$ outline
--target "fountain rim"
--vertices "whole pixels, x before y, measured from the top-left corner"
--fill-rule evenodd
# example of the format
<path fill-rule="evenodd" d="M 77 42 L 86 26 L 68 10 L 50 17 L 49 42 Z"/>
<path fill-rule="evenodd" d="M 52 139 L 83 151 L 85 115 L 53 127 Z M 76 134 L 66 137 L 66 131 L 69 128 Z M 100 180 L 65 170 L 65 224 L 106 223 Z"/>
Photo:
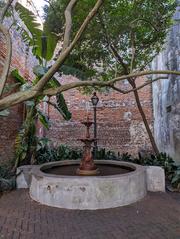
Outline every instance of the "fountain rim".
<path fill-rule="evenodd" d="M 62 166 L 75 165 L 75 164 L 79 165 L 80 161 L 81 160 L 63 160 L 61 161 L 57 161 L 53 162 L 45 163 L 41 165 L 37 165 L 36 167 L 33 167 L 31 173 L 35 176 L 43 178 L 44 177 L 54 179 L 61 179 L 59 178 L 66 179 L 81 179 L 79 178 L 83 179 L 81 180 L 91 178 L 98 180 L 109 178 L 110 179 L 117 178 L 121 178 L 125 177 L 129 175 L 134 175 L 139 173 L 145 170 L 145 169 L 143 166 L 132 163 L 120 161 L 110 160 L 94 160 L 95 164 L 109 165 L 113 165 L 129 167 L 130 168 L 135 170 L 127 173 L 121 174 L 110 175 L 102 176 L 84 176 L 74 175 L 76 176 L 68 175 L 58 175 L 54 174 L 46 173 L 41 170 L 46 169 L 56 166 Z"/>

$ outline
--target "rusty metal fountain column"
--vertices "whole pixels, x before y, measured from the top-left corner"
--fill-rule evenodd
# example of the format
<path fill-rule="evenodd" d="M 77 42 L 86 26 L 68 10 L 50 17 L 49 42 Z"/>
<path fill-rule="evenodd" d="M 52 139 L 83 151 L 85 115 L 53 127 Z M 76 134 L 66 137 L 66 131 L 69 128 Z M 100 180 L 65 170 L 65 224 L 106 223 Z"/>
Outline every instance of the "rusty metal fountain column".
<path fill-rule="evenodd" d="M 78 175 L 82 175 L 91 176 L 99 174 L 99 170 L 96 166 L 93 159 L 91 151 L 92 146 L 90 145 L 97 139 L 91 138 L 90 137 L 90 128 L 93 123 L 93 122 L 89 120 L 89 114 L 87 117 L 87 121 L 81 122 L 82 124 L 86 126 L 86 137 L 83 139 L 79 139 L 85 144 L 84 147 L 83 157 L 82 159 L 79 167 L 76 172 Z"/>

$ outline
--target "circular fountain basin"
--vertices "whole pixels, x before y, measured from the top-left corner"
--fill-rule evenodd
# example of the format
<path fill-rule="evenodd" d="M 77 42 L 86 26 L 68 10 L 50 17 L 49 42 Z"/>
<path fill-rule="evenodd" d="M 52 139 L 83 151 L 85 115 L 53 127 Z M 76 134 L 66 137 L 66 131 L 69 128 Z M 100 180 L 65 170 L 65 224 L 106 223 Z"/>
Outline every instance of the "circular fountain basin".
<path fill-rule="evenodd" d="M 32 178 L 30 188 L 30 195 L 32 199 L 46 205 L 62 208 L 73 209 L 89 209 L 89 210 L 110 208 L 127 205 L 138 201 L 146 195 L 146 175 L 145 168 L 142 166 L 130 163 L 106 160 L 99 160 L 95 161 L 101 173 L 97 176 L 77 176 L 75 173 L 79 165 L 79 161 L 76 160 L 72 161 L 62 161 L 44 164 L 36 167 L 32 169 Z"/>

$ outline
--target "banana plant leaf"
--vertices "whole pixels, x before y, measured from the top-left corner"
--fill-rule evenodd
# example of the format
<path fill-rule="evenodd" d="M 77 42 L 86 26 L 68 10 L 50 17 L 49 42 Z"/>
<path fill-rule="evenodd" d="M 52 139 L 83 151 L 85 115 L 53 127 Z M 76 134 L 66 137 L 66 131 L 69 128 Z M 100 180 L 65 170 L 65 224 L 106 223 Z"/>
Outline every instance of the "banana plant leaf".
<path fill-rule="evenodd" d="M 56 95 L 57 107 L 56 109 L 58 110 L 65 120 L 70 120 L 72 115 L 71 114 L 69 111 L 63 95 L 62 93 L 59 93 Z"/>
<path fill-rule="evenodd" d="M 44 59 L 47 61 L 51 60 L 53 56 L 55 48 L 57 44 L 58 39 L 56 35 L 50 32 L 46 29 L 46 31 L 41 30 L 42 27 L 40 23 L 37 22 L 37 18 L 35 14 L 31 11 L 26 8 L 19 3 L 17 2 L 15 6 L 16 11 L 18 12 L 19 16 L 27 28 L 27 30 L 23 28 L 21 31 L 22 31 L 22 36 L 26 43 L 27 41 L 30 46 L 32 46 L 32 51 L 38 60 L 39 58 L 40 63 L 42 63 L 42 59 Z"/>
<path fill-rule="evenodd" d="M 38 118 L 42 125 L 47 129 L 51 128 L 50 127 L 50 123 L 48 118 L 47 115 L 45 115 L 42 111 L 38 109 L 37 112 Z"/>
<path fill-rule="evenodd" d="M 55 106 L 53 103 L 52 106 L 54 106 L 56 108 L 66 121 L 71 119 L 71 114 L 68 109 L 66 102 L 62 93 L 58 93 L 56 96 L 56 102 Z M 35 66 L 33 69 L 34 74 L 37 76 L 35 80 L 34 79 L 33 84 L 36 84 L 39 80 L 48 70 L 48 68 L 41 66 L 37 65 L 39 66 Z M 45 88 L 47 89 L 50 88 L 55 88 L 61 86 L 60 82 L 54 77 L 52 77 L 50 81 L 47 84 Z"/>

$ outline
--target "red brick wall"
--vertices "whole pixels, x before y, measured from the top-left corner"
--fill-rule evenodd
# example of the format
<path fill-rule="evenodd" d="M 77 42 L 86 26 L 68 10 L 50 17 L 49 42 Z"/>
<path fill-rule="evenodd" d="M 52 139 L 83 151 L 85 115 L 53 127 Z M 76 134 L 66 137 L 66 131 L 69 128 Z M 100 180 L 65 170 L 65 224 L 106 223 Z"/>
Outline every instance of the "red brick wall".
<path fill-rule="evenodd" d="M 151 149 L 150 143 L 140 115 L 137 109 L 133 93 L 127 95 L 123 95 L 117 92 L 111 90 L 109 93 L 97 93 L 100 100 L 98 104 L 97 111 L 98 139 L 98 145 L 112 150 L 118 151 L 122 153 L 127 151 L 135 156 L 140 149 Z M 55 146 L 61 143 L 76 147 L 82 144 L 76 139 L 84 136 L 84 126 L 82 126 L 80 122 L 84 120 L 87 114 L 86 107 L 86 102 L 89 101 L 91 96 L 82 95 L 77 89 L 73 89 L 64 94 L 70 110 L 72 114 L 72 119 L 68 122 L 63 120 L 59 113 L 51 107 L 49 109 L 49 114 L 51 122 L 51 129 L 46 134 L 52 141 Z M 149 86 L 139 91 L 140 99 L 149 122 L 152 126 L 152 106 L 151 87 Z M 61 83 L 73 82 L 76 78 L 69 77 L 65 77 Z M 119 84 L 124 88 L 128 87 L 127 82 Z M 139 79 L 137 84 L 142 84 L 145 80 Z M 90 115 L 93 119 L 93 109 L 91 106 Z"/>
<path fill-rule="evenodd" d="M 123 152 L 128 152 L 134 155 L 140 150 L 144 148 L 149 150 L 151 147 L 141 117 L 137 109 L 133 94 L 123 95 L 114 91 L 110 91 L 109 93 L 98 93 L 99 100 L 97 111 L 98 137 L 98 145 L 112 150 Z M 57 111 L 50 107 L 48 110 L 46 106 L 46 112 L 49 111 L 50 121 L 51 119 L 51 129 L 46 134 L 52 141 L 55 146 L 62 143 L 72 146 L 82 146 L 82 144 L 76 139 L 84 136 L 84 127 L 79 123 L 85 119 L 87 114 L 86 109 L 86 102 L 89 101 L 91 96 L 82 95 L 77 89 L 73 89 L 64 94 L 70 110 L 72 113 L 72 119 L 69 121 L 64 121 Z M 19 105 L 11 108 L 11 112 L 9 116 L 5 118 L 0 117 L 0 161 L 5 160 L 11 160 L 14 152 L 14 141 L 18 131 L 22 123 L 22 116 L 23 106 Z M 31 55 L 27 56 L 26 48 L 17 32 L 12 32 L 13 46 L 13 54 L 11 67 L 19 69 L 21 74 L 25 76 L 27 79 L 31 80 L 33 76 L 32 69 L 34 62 L 34 60 Z M 140 96 L 143 107 L 149 122 L 152 126 L 152 104 L 151 87 L 148 86 L 139 91 Z M 0 34 L 0 71 L 2 70 L 6 49 L 3 43 L 3 38 Z M 61 83 L 67 83 L 78 79 L 72 77 L 64 77 Z M 128 88 L 128 85 L 125 81 L 120 84 L 122 88 Z M 91 106 L 90 114 L 93 118 L 93 110 Z M 143 79 L 138 79 L 139 84 L 143 82 Z M 43 132 L 41 128 L 38 131 Z"/>
<path fill-rule="evenodd" d="M 10 108 L 10 113 L 8 117 L 1 117 L 0 115 L 0 163 L 4 161 L 8 161 L 12 160 L 14 153 L 14 144 L 16 136 L 22 124 L 23 116 L 23 106 L 24 105 L 20 104 L 18 105 Z M 20 36 L 19 34 L 15 32 L 11 32 L 13 45 L 13 52 L 11 65 L 11 69 L 16 68 L 18 68 L 21 74 L 25 77 L 30 80 L 32 77 L 32 71 L 31 67 L 27 68 L 27 65 L 31 65 L 28 62 L 29 60 L 26 54 L 26 49 L 21 40 Z M 4 42 L 4 38 L 2 34 L 0 34 L 0 74 L 1 76 L 3 66 L 5 61 L 6 52 L 7 52 L 6 46 Z M 14 82 L 12 78 L 10 77 L 9 76 L 8 82 Z"/>

